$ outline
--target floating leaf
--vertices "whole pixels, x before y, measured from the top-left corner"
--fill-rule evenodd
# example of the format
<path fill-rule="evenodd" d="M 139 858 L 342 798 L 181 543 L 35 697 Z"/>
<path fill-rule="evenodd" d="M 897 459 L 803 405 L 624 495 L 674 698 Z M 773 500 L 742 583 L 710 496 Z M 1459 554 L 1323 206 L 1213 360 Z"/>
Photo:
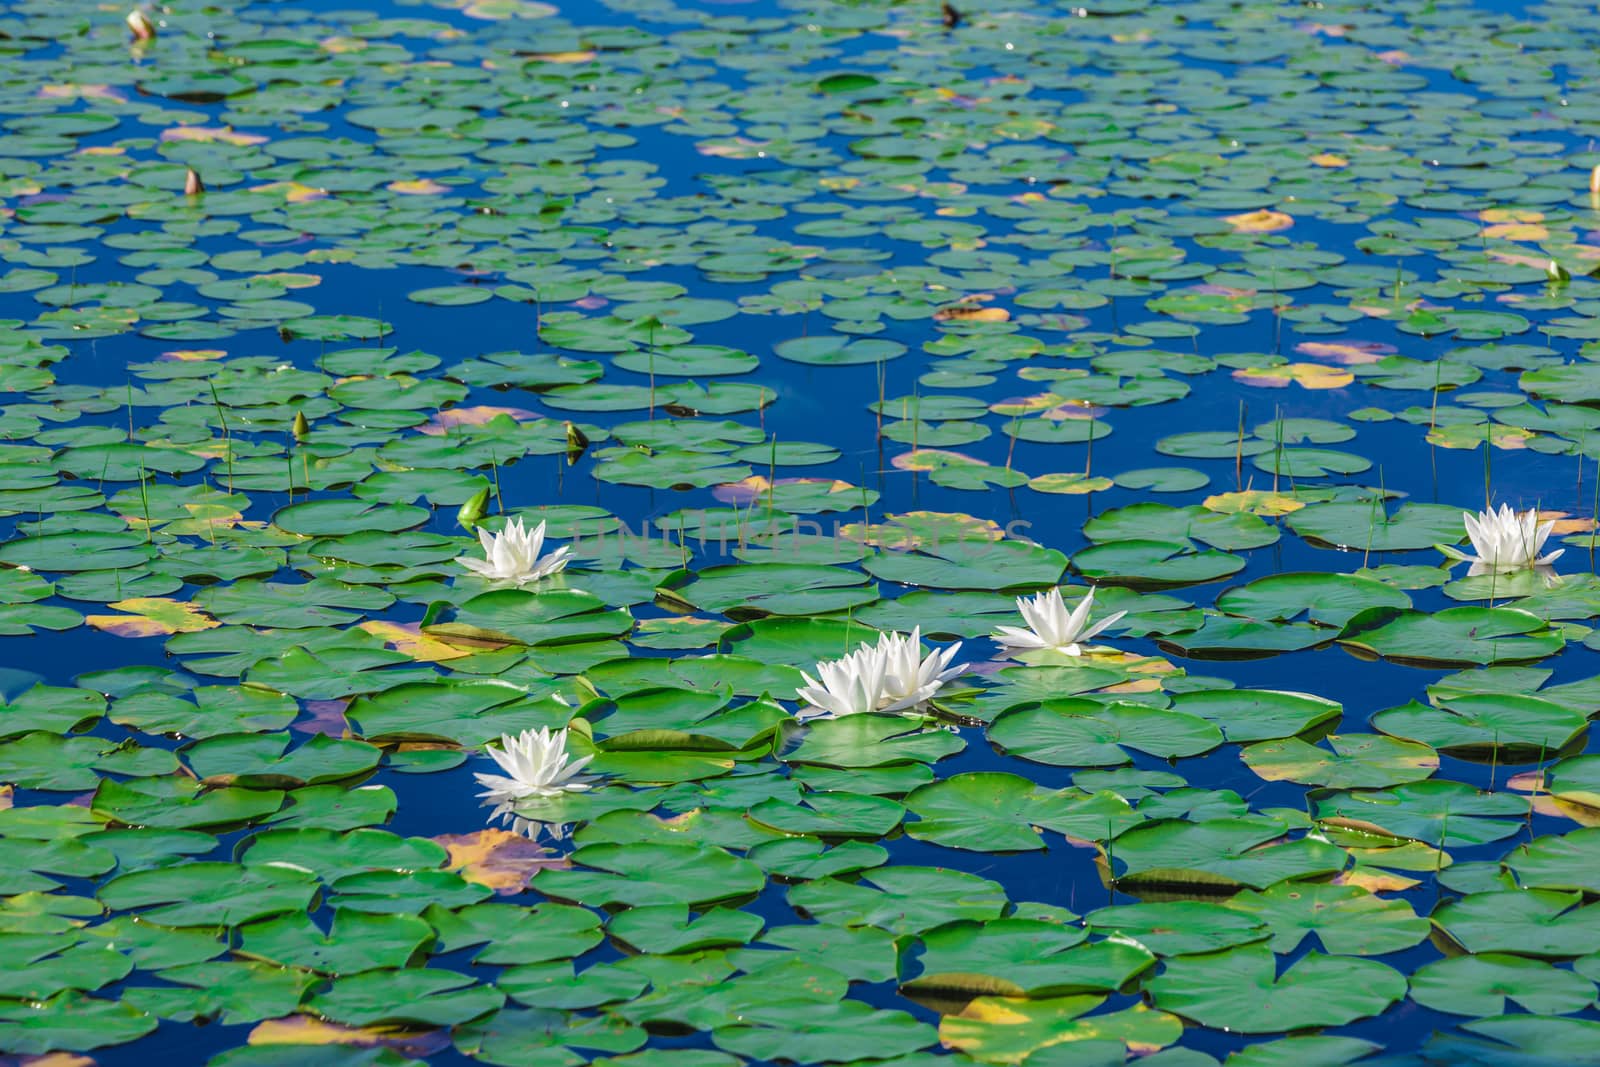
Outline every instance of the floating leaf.
<path fill-rule="evenodd" d="M 1125 943 L 1108 941 L 1085 944 L 1086 931 L 1040 920 L 1001 919 L 985 923 L 965 922 L 949 924 L 921 934 L 924 951 L 918 961 L 920 969 L 902 983 L 907 991 L 1031 997 L 1047 997 L 1081 992 L 1113 991 L 1153 964 L 1156 958 L 1147 950 Z"/>
<path fill-rule="evenodd" d="M 1582 894 L 1541 889 L 1474 893 L 1443 904 L 1434 911 L 1432 922 L 1457 943 L 1471 953 L 1501 952 L 1545 958 L 1568 958 L 1600 951 L 1600 911 L 1581 906 Z"/>
<path fill-rule="evenodd" d="M 941 869 L 897 866 L 869 872 L 856 884 L 827 878 L 804 883 L 789 890 L 789 903 L 823 923 L 876 926 L 894 933 L 916 932 L 961 919 L 985 920 L 999 917 L 1006 904 L 1005 893 L 998 883 L 962 872 Z"/>
<path fill-rule="evenodd" d="M 168 635 L 181 632 L 192 632 L 216 627 L 221 624 L 192 604 L 168 599 L 167 598 L 134 598 L 113 602 L 108 606 L 128 614 L 118 615 L 93 615 L 85 617 L 85 622 L 92 627 L 123 637 L 143 637 Z"/>
<path fill-rule="evenodd" d="M 1286 840 L 1281 826 L 1261 817 L 1214 819 L 1192 823 L 1174 820 L 1149 823 L 1124 833 L 1107 852 L 1117 886 L 1131 892 L 1150 891 L 1180 892 L 1189 895 L 1236 892 L 1241 887 L 1262 889 L 1281 881 L 1327 875 L 1343 870 L 1348 860 L 1344 852 L 1335 846 L 1309 838 Z"/>
<path fill-rule="evenodd" d="M 1291 954 L 1307 936 L 1315 936 L 1324 951 L 1336 955 L 1381 955 L 1411 947 L 1427 937 L 1430 929 L 1427 920 L 1417 916 L 1405 900 L 1383 898 L 1355 886 L 1311 883 L 1280 883 L 1262 891 L 1245 891 L 1229 899 L 1225 905 L 1264 922 L 1272 934 L 1271 950 L 1281 955 Z"/>
<path fill-rule="evenodd" d="M 1128 703 L 1103 704 L 1084 700 L 1054 700 L 1005 712 L 988 728 L 991 741 L 1016 754 L 1038 762 L 1072 766 L 1113 766 L 1129 761 L 1131 750 L 1167 757 L 1196 755 L 1222 744 L 1222 734 L 1214 725 L 1194 716 Z"/>
<path fill-rule="evenodd" d="M 1241 758 L 1257 774 L 1268 780 L 1287 780 L 1332 788 L 1378 788 L 1426 779 L 1439 767 L 1438 755 L 1427 745 L 1371 734 L 1345 734 L 1326 737 L 1327 749 L 1292 737 L 1250 745 L 1241 752 Z"/>
<path fill-rule="evenodd" d="M 1141 819 L 1123 799 L 1109 792 L 1090 795 L 1076 790 L 1049 791 L 1019 776 L 990 772 L 971 772 L 921 786 L 906 796 L 906 809 L 919 817 L 905 826 L 907 836 L 952 847 L 980 851 L 1032 850 L 1045 847 L 1037 828 L 1053 830 L 1079 840 L 1107 840 Z"/>
<path fill-rule="evenodd" d="M 1509 1000 L 1535 1014 L 1566 1014 L 1587 1008 L 1595 996 L 1594 985 L 1588 979 L 1540 961 L 1499 953 L 1485 953 L 1435 961 L 1420 968 L 1410 979 L 1410 997 L 1427 1008 L 1448 1013 L 1471 1016 L 1495 1016 L 1507 1010 Z"/>
<path fill-rule="evenodd" d="M 1140 1005 L 1117 1012 L 1098 1015 L 1086 1015 L 1104 1002 L 1103 996 L 1079 995 L 1031 1001 L 1005 997 L 979 997 L 967 1005 L 959 1015 L 946 1015 L 940 1025 L 940 1042 L 964 1052 L 983 1063 L 1022 1064 L 1047 1048 L 1067 1049 L 1069 1058 L 1079 1055 L 1109 1054 L 1121 1058 L 1127 1049 L 1154 1050 L 1175 1043 L 1182 1036 L 1182 1023 L 1172 1015 Z"/>
<path fill-rule="evenodd" d="M 1406 979 L 1391 967 L 1372 961 L 1308 953 L 1279 976 L 1272 951 L 1263 945 L 1248 945 L 1207 955 L 1182 957 L 1169 962 L 1164 971 L 1147 985 L 1157 1006 L 1207 1025 L 1248 1033 L 1278 1032 L 1314 1026 L 1334 1026 L 1379 1013 L 1406 994 Z"/>
<path fill-rule="evenodd" d="M 1352 617 L 1339 640 L 1352 649 L 1409 663 L 1430 664 L 1485 664 L 1522 662 L 1540 659 L 1560 651 L 1565 642 L 1561 634 L 1549 628 L 1545 621 L 1530 613 L 1511 608 L 1456 607 L 1432 613 L 1375 608 Z"/>

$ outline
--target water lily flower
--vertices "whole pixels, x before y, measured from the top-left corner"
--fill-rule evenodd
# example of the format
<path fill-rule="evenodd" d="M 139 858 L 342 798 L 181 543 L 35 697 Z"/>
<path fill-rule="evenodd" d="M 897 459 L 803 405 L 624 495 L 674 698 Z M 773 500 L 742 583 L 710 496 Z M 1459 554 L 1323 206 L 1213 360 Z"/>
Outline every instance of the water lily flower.
<path fill-rule="evenodd" d="M 922 655 L 919 626 L 909 636 L 894 632 L 882 633 L 875 651 L 884 659 L 884 677 L 877 710 L 884 712 L 897 712 L 917 708 L 932 698 L 947 682 L 963 672 L 968 665 L 949 666 L 961 647 L 960 643 Z"/>
<path fill-rule="evenodd" d="M 520 585 L 537 580 L 562 570 L 567 564 L 570 547 L 564 547 L 547 555 L 540 555 L 545 536 L 546 523 L 542 521 L 528 532 L 520 519 L 511 519 L 494 535 L 479 527 L 478 536 L 486 557 L 484 561 L 462 556 L 457 562 L 487 579 L 513 581 Z"/>
<path fill-rule="evenodd" d="M 864 645 L 855 651 L 836 660 L 819 662 L 816 669 L 821 681 L 802 671 L 802 678 L 806 685 L 797 690 L 797 698 L 805 704 L 798 713 L 801 719 L 848 716 L 878 711 L 885 694 L 886 659 L 876 647 Z"/>
<path fill-rule="evenodd" d="M 947 682 L 965 671 L 967 664 L 950 666 L 961 644 L 923 654 L 919 626 L 909 636 L 892 631 L 881 634 L 876 645 L 863 643 L 856 650 L 836 660 L 819 662 L 816 669 L 819 679 L 801 672 L 805 685 L 797 690 L 797 697 L 804 705 L 798 714 L 801 719 L 844 716 L 874 712 L 905 713 L 920 710 Z"/>
<path fill-rule="evenodd" d="M 1471 563 L 1469 577 L 1492 572 L 1503 572 L 1546 567 L 1563 554 L 1564 548 L 1541 557 L 1539 553 L 1554 527 L 1553 521 L 1538 523 L 1537 511 L 1514 512 L 1508 504 L 1502 504 L 1498 510 L 1485 510 L 1477 516 L 1464 512 L 1463 518 L 1466 531 L 1476 555 L 1468 555 L 1459 551 L 1452 551 L 1453 558 Z"/>
<path fill-rule="evenodd" d="M 990 636 L 1008 652 L 1036 650 L 1052 650 L 1071 656 L 1080 656 L 1083 650 L 1082 645 L 1116 623 L 1126 615 L 1125 611 L 1116 612 L 1091 626 L 1087 625 L 1093 606 L 1095 590 L 1091 587 L 1070 614 L 1066 608 L 1059 587 L 1031 597 L 1017 597 L 1017 608 L 1028 625 L 1027 629 L 1003 625 Z"/>
<path fill-rule="evenodd" d="M 506 776 L 480 773 L 473 774 L 485 791 L 478 794 L 486 805 L 493 804 L 509 809 L 519 801 L 532 797 L 553 797 L 568 792 L 580 792 L 590 788 L 593 779 L 578 774 L 593 756 L 572 760 L 566 749 L 568 730 L 553 731 L 546 728 L 524 730 L 519 736 L 502 735 L 499 748 L 486 747 L 487 754 L 506 772 Z"/>
<path fill-rule="evenodd" d="M 157 27 L 146 12 L 141 9 L 135 8 L 127 14 L 125 22 L 134 38 L 138 41 L 148 41 L 154 39 L 157 35 Z"/>

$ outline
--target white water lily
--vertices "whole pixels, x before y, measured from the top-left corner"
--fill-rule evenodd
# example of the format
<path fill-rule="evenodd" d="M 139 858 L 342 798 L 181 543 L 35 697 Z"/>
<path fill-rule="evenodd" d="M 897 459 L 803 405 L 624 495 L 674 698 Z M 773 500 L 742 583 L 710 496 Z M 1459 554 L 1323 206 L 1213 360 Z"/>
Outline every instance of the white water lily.
<path fill-rule="evenodd" d="M 916 708 L 926 703 L 949 681 L 963 672 L 968 665 L 949 666 L 961 647 L 961 643 L 923 655 L 919 626 L 909 635 L 892 632 L 882 633 L 875 651 L 884 659 L 884 676 L 877 710 L 884 712 L 897 712 Z"/>
<path fill-rule="evenodd" d="M 1069 614 L 1058 587 L 1035 596 L 1017 598 L 1017 607 L 1029 628 L 1002 626 L 990 636 L 1008 652 L 1039 650 L 1052 650 L 1071 656 L 1081 656 L 1085 643 L 1116 623 L 1125 616 L 1125 611 L 1116 612 L 1091 626 L 1087 625 L 1093 607 L 1095 591 L 1092 586 Z"/>
<path fill-rule="evenodd" d="M 1477 516 L 1464 512 L 1463 517 L 1465 528 L 1476 555 L 1470 556 L 1458 551 L 1452 553 L 1457 559 L 1471 563 L 1469 577 L 1492 572 L 1503 572 L 1546 567 L 1563 554 L 1562 549 L 1541 557 L 1539 553 L 1553 529 L 1554 521 L 1538 522 L 1537 511 L 1514 512 L 1509 505 L 1502 504 L 1498 510 L 1485 510 Z"/>
<path fill-rule="evenodd" d="M 126 24 L 136 41 L 151 41 L 157 36 L 157 28 L 155 24 L 144 10 L 136 8 L 129 11 L 125 19 Z"/>
<path fill-rule="evenodd" d="M 540 555 L 545 536 L 546 523 L 542 522 L 528 532 L 520 519 L 510 519 L 499 533 L 492 534 L 480 527 L 477 534 L 486 558 L 482 560 L 462 556 L 455 561 L 487 579 L 513 581 L 520 585 L 537 580 L 562 570 L 567 564 L 570 547 L 564 547 L 544 556 Z"/>
<path fill-rule="evenodd" d="M 798 713 L 802 720 L 823 717 L 838 717 L 877 711 L 884 694 L 885 658 L 875 647 L 864 645 L 855 651 L 836 660 L 819 662 L 816 669 L 821 681 L 802 671 L 802 678 L 806 685 L 797 691 L 797 698 L 805 704 Z"/>
<path fill-rule="evenodd" d="M 506 772 L 506 776 L 480 773 L 473 774 L 485 791 L 478 794 L 486 805 L 495 804 L 508 810 L 518 802 L 531 797 L 549 797 L 590 789 L 591 779 L 578 775 L 594 756 L 572 760 L 566 749 L 568 730 L 553 731 L 546 728 L 525 730 L 518 736 L 502 735 L 500 748 L 486 747 L 487 754 Z"/>
<path fill-rule="evenodd" d="M 909 636 L 892 631 L 881 634 L 876 645 L 866 643 L 839 659 L 819 662 L 816 669 L 819 679 L 801 672 L 806 685 L 797 690 L 797 697 L 804 705 L 798 714 L 801 719 L 844 716 L 874 712 L 903 713 L 919 710 L 950 680 L 966 670 L 966 664 L 950 666 L 961 644 L 923 654 L 919 626 Z"/>

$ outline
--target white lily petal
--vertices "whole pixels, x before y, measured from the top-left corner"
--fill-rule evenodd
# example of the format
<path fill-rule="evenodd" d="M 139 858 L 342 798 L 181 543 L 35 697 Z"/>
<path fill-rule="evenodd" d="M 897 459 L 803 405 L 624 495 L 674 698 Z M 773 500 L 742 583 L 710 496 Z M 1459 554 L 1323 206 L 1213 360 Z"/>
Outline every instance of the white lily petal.
<path fill-rule="evenodd" d="M 485 558 L 482 562 L 463 558 L 457 561 L 470 570 L 490 580 L 515 582 L 521 585 L 553 574 L 566 566 L 570 552 L 570 545 L 544 556 L 540 555 L 545 536 L 546 525 L 543 521 L 530 532 L 520 519 L 513 518 L 507 521 L 499 533 L 491 534 L 480 526 L 477 533 Z"/>
<path fill-rule="evenodd" d="M 1086 642 L 1117 623 L 1126 615 L 1127 611 L 1120 611 L 1099 621 L 1079 635 L 1079 642 Z"/>
<path fill-rule="evenodd" d="M 1538 555 L 1555 527 L 1553 521 L 1539 522 L 1536 510 L 1516 512 L 1507 503 L 1496 509 L 1486 509 L 1475 516 L 1470 513 L 1463 513 L 1463 525 L 1475 554 L 1470 556 L 1460 553 L 1452 553 L 1471 563 L 1469 577 L 1491 572 L 1507 572 L 1545 565 L 1555 558 L 1560 552 L 1544 557 Z"/>
<path fill-rule="evenodd" d="M 1081 655 L 1081 643 L 1101 632 L 1121 619 L 1127 612 L 1119 612 L 1092 626 L 1086 626 L 1094 605 L 1095 590 L 1091 586 L 1069 614 L 1059 589 L 1051 589 L 1032 598 L 1018 598 L 1016 606 L 1029 628 L 1025 630 L 1009 626 L 1000 626 L 990 637 L 1009 651 L 1014 650 L 1048 649 L 1072 656 Z"/>
<path fill-rule="evenodd" d="M 485 751 L 508 776 L 475 773 L 475 779 L 487 790 L 477 795 L 488 798 L 487 802 L 506 803 L 534 796 L 554 796 L 564 792 L 584 791 L 591 787 L 590 780 L 578 777 L 578 773 L 593 759 L 592 755 L 571 761 L 566 749 L 568 730 L 552 731 L 545 727 L 537 730 L 526 730 L 516 737 L 502 735 L 499 748 L 489 747 Z"/>
<path fill-rule="evenodd" d="M 1031 649 L 1049 647 L 1047 643 L 1038 635 L 1030 630 L 1009 626 L 1001 626 L 991 635 L 991 639 L 1004 646 L 1022 649 Z"/>

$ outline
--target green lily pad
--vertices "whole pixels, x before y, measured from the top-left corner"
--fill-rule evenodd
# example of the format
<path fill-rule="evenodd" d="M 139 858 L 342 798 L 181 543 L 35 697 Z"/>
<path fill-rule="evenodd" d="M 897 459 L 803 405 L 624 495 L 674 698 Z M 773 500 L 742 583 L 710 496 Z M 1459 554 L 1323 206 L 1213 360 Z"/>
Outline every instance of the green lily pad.
<path fill-rule="evenodd" d="M 1340 548 L 1379 552 L 1426 549 L 1439 542 L 1453 543 L 1464 536 L 1460 510 L 1442 505 L 1405 503 L 1390 514 L 1381 504 L 1342 503 L 1330 502 L 1310 506 L 1292 513 L 1284 520 L 1300 536 Z"/>
<path fill-rule="evenodd" d="M 1155 963 L 1154 954 L 1137 946 L 1111 940 L 1085 944 L 1086 930 L 1038 920 L 1002 919 L 984 923 L 958 921 L 921 934 L 924 951 L 917 962 L 919 968 L 901 984 L 909 992 L 945 993 L 1028 997 L 1049 997 L 1075 993 L 1112 992 Z"/>
<path fill-rule="evenodd" d="M 1600 892 L 1600 880 L 1593 866 L 1594 857 L 1600 850 L 1600 828 L 1586 827 L 1561 835 L 1545 835 L 1517 848 L 1503 858 L 1502 863 L 1516 876 L 1518 884 L 1529 887 L 1560 890 L 1579 889 L 1589 893 Z"/>
<path fill-rule="evenodd" d="M 1247 945 L 1207 955 L 1183 957 L 1170 961 L 1164 971 L 1147 985 L 1156 1006 L 1204 1024 L 1246 1033 L 1271 1033 L 1316 1026 L 1336 1026 L 1379 1013 L 1406 994 L 1406 978 L 1389 966 L 1373 961 L 1309 953 L 1279 975 L 1271 949 L 1260 945 Z"/>
<path fill-rule="evenodd" d="M 814 1062 L 837 1062 L 861 1052 L 877 1060 L 912 1052 L 932 1043 L 934 1036 L 932 1029 L 905 1012 L 871 1008 L 859 1001 L 843 1000 L 832 1004 L 780 1003 L 754 1007 L 742 1013 L 738 1025 L 716 1028 L 712 1039 L 721 1049 L 755 1059 L 800 1058 Z"/>
<path fill-rule="evenodd" d="M 620 903 L 633 905 L 714 903 L 758 892 L 765 883 L 764 873 L 750 861 L 733 857 L 718 849 L 676 844 L 638 844 L 626 846 L 600 844 L 582 847 L 573 854 L 575 866 L 572 870 L 546 869 L 533 880 L 537 889 L 551 897 L 593 905 Z"/>
<path fill-rule="evenodd" d="M 781 358 L 799 363 L 822 366 L 841 366 L 882 363 L 905 354 L 905 346 L 897 342 L 874 338 L 853 340 L 836 336 L 822 335 L 788 340 L 775 345 L 773 351 Z"/>
<path fill-rule="evenodd" d="M 1045 847 L 1038 828 L 1051 830 L 1081 841 L 1107 840 L 1142 820 L 1127 802 L 1110 791 L 1090 795 L 1079 790 L 1047 790 L 1020 776 L 993 772 L 970 772 L 934 782 L 912 791 L 905 799 L 906 809 L 919 818 L 905 826 L 908 837 L 972 851 L 1026 851 Z"/>
<path fill-rule="evenodd" d="M 1503 758 L 1531 759 L 1562 748 L 1576 739 L 1586 728 L 1588 717 L 1537 697 L 1489 693 L 1452 696 L 1440 707 L 1415 702 L 1373 715 L 1372 724 L 1384 733 L 1420 741 L 1441 750 L 1470 755 L 1498 750 Z"/>
<path fill-rule="evenodd" d="M 1191 538 L 1223 551 L 1258 548 L 1273 544 L 1280 538 L 1277 528 L 1256 516 L 1244 513 L 1225 514 L 1209 511 L 1197 505 L 1179 508 L 1153 503 L 1141 503 L 1107 511 L 1084 524 L 1083 534 L 1096 542 L 1145 540 L 1181 542 Z"/>
<path fill-rule="evenodd" d="M 771 828 L 787 834 L 806 834 L 827 837 L 883 837 L 899 825 L 904 809 L 899 803 L 884 797 L 822 792 L 807 794 L 800 805 L 777 797 L 762 801 L 749 809 L 746 817 L 759 826 Z"/>
<path fill-rule="evenodd" d="M 1485 793 L 1465 783 L 1434 779 L 1402 784 L 1391 789 L 1367 789 L 1313 796 L 1312 814 L 1324 825 L 1368 833 L 1423 842 L 1438 848 L 1472 846 L 1500 840 L 1519 830 L 1530 806 L 1527 799 L 1508 793 Z"/>
<path fill-rule="evenodd" d="M 934 762 L 967 747 L 962 739 L 941 729 L 924 729 L 915 722 L 896 716 L 866 714 L 813 722 L 797 748 L 782 755 L 787 762 L 845 768 L 870 768 L 913 762 Z"/>
<path fill-rule="evenodd" d="M 398 1023 L 433 1026 L 461 1024 L 500 1008 L 505 996 L 491 986 L 477 985 L 471 977 L 450 971 L 421 968 L 399 970 L 374 970 L 335 979 L 326 991 L 315 994 L 309 1002 L 312 1009 L 328 1019 L 353 1026 L 369 1026 L 382 1023 Z"/>
<path fill-rule="evenodd" d="M 1421 665 L 1446 665 L 1514 663 L 1540 659 L 1560 651 L 1565 643 L 1563 636 L 1535 615 L 1511 608 L 1455 607 L 1432 613 L 1376 608 L 1355 615 L 1340 635 L 1340 642 L 1361 653 Z"/>
<path fill-rule="evenodd" d="M 99 818 L 126 825 L 178 829 L 226 828 L 254 821 L 277 812 L 284 802 L 284 794 L 278 790 L 231 788 L 204 790 L 188 778 L 138 778 L 127 782 L 104 780 L 97 786 L 91 808 Z"/>
<path fill-rule="evenodd" d="M 1243 558 L 1215 550 L 1195 551 L 1187 541 L 1146 540 L 1106 541 L 1079 552 L 1073 559 L 1074 568 L 1083 575 L 1098 582 L 1129 585 L 1138 588 L 1161 588 L 1207 583 L 1232 575 L 1245 566 Z"/>
<path fill-rule="evenodd" d="M 669 904 L 633 907 L 612 919 L 607 928 L 611 936 L 643 951 L 666 953 L 691 951 L 745 944 L 759 934 L 764 924 L 760 918 L 742 911 L 714 908 L 691 921 L 686 906 Z"/>
<path fill-rule="evenodd" d="M 338 975 L 384 968 L 405 967 L 433 941 L 435 935 L 426 922 L 414 916 L 374 914 L 342 909 L 335 913 L 331 927 L 326 933 L 305 915 L 290 915 L 241 926 L 238 952 L 246 957 Z"/>
<path fill-rule="evenodd" d="M 1165 757 L 1193 756 L 1216 747 L 1224 741 L 1219 729 L 1204 719 L 1179 712 L 1164 711 L 1130 703 L 1101 704 L 1090 700 L 1048 700 L 1035 706 L 1014 708 L 1000 715 L 988 728 L 989 739 L 1006 750 L 1036 762 L 1062 766 L 1114 766 L 1130 761 L 1129 750 Z"/>
<path fill-rule="evenodd" d="M 1391 607 L 1402 610 L 1411 608 L 1411 600 L 1404 592 L 1374 580 L 1346 574 L 1294 573 L 1272 575 L 1226 591 L 1216 599 L 1219 610 L 1252 618 L 1287 622 L 1305 615 L 1310 621 L 1334 627 L 1342 627 L 1355 615 L 1368 608 Z"/>
<path fill-rule="evenodd" d="M 1332 788 L 1380 788 L 1429 778 L 1439 766 L 1438 755 L 1427 745 L 1372 734 L 1343 734 L 1326 737 L 1326 749 L 1294 737 L 1248 745 L 1241 753 L 1241 759 L 1259 776 L 1272 781 L 1286 780 Z"/>
<path fill-rule="evenodd" d="M 807 882 L 792 888 L 788 894 L 789 904 L 824 924 L 876 926 L 894 933 L 915 933 L 956 920 L 985 920 L 999 918 L 1007 903 L 1005 893 L 998 883 L 973 875 L 946 869 L 897 866 L 869 872 L 859 882 L 851 883 L 829 878 Z"/>
<path fill-rule="evenodd" d="M 1065 570 L 1067 559 L 1061 552 L 1012 541 L 957 541 L 939 546 L 931 553 L 886 553 L 870 557 L 861 564 L 868 573 L 882 580 L 941 589 L 1007 589 L 1040 588 L 1056 584 Z"/>
<path fill-rule="evenodd" d="M 142 916 L 149 921 L 170 926 L 232 926 L 281 913 L 303 911 L 317 895 L 316 875 L 301 869 L 281 866 L 248 869 L 224 862 L 201 861 L 173 867 L 131 872 L 114 878 L 100 889 L 98 896 L 107 906 L 118 910 L 147 907 Z"/>
<path fill-rule="evenodd" d="M 130 1004 L 92 997 L 69 989 L 42 1002 L 12 1002 L 0 1006 L 0 1043 L 19 1054 L 40 1055 L 59 1050 L 84 1050 L 131 1042 L 155 1030 L 159 1021 Z"/>
<path fill-rule="evenodd" d="M 1343 956 L 1381 955 L 1406 949 L 1425 939 L 1431 929 L 1427 920 L 1416 915 L 1407 901 L 1382 898 L 1358 886 L 1285 882 L 1260 891 L 1244 891 L 1228 900 L 1224 906 L 1238 910 L 1266 924 L 1272 935 L 1270 948 L 1281 956 L 1292 953 L 1306 937 L 1315 936 L 1326 953 Z"/>
<path fill-rule="evenodd" d="M 1527 889 L 1507 891 L 1474 893 L 1440 905 L 1431 916 L 1434 923 L 1445 934 L 1471 953 L 1503 952 L 1516 955 L 1549 958 L 1568 958 L 1600 951 L 1600 911 L 1582 905 L 1582 894 L 1543 889 Z"/>
<path fill-rule="evenodd" d="M 1438 960 L 1420 968 L 1410 978 L 1410 997 L 1425 1007 L 1452 1014 L 1480 1017 L 1502 1014 L 1511 1001 L 1531 1013 L 1559 1015 L 1581 1011 L 1593 1002 L 1596 988 L 1589 979 L 1555 967 L 1546 962 L 1500 953 L 1486 953 Z"/>
<path fill-rule="evenodd" d="M 1343 709 L 1339 704 L 1312 694 L 1270 690 L 1236 689 L 1217 690 L 1204 689 L 1172 695 L 1172 710 L 1207 720 L 1220 729 L 1227 741 L 1241 743 L 1287 737 L 1305 733 L 1321 725 L 1339 720 Z"/>
<path fill-rule="evenodd" d="M 1089 913 L 1084 919 L 1092 930 L 1132 941 L 1163 957 L 1207 953 L 1267 939 L 1271 932 L 1258 917 L 1217 903 L 1195 900 L 1176 900 L 1104 907 Z"/>
<path fill-rule="evenodd" d="M 1132 893 L 1165 892 L 1194 896 L 1209 893 L 1231 894 L 1241 888 L 1264 889 L 1280 881 L 1330 875 L 1343 870 L 1349 860 L 1344 851 L 1328 843 L 1309 838 L 1283 840 L 1283 826 L 1263 817 L 1211 819 L 1193 823 L 1175 820 L 1152 822 L 1128 831 L 1107 847 L 1107 859 L 1119 888 Z"/>

